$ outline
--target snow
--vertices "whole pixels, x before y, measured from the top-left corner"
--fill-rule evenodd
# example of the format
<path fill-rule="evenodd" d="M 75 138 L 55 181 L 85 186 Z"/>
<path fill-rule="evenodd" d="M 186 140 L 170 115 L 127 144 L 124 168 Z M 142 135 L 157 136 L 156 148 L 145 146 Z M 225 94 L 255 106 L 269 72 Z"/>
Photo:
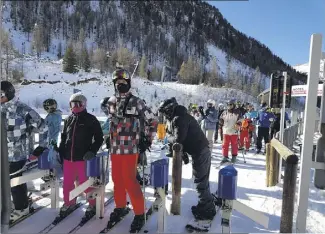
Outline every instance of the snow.
<path fill-rule="evenodd" d="M 309 62 L 306 63 L 297 65 L 293 67 L 296 70 L 302 73 L 308 74 L 309 68 Z M 324 79 L 325 78 L 324 74 L 325 58 L 325 52 L 323 52 L 322 55 L 322 57 L 320 61 L 320 79 Z"/>
<path fill-rule="evenodd" d="M 265 156 L 259 155 L 250 152 L 245 156 L 247 163 L 244 164 L 241 155 L 238 156 L 239 162 L 235 165 L 238 175 L 237 200 L 254 209 L 262 212 L 269 217 L 269 227 L 265 228 L 256 223 L 237 211 L 233 211 L 231 221 L 231 233 L 260 233 L 279 232 L 282 201 L 282 187 L 280 183 L 278 186 L 268 188 L 265 185 L 266 174 L 265 169 Z M 184 225 L 192 218 L 191 210 L 191 206 L 197 204 L 197 194 L 193 183 L 191 163 L 183 165 L 182 174 L 181 207 L 181 216 L 167 215 L 167 228 L 166 233 L 185 233 Z M 318 190 L 314 187 L 311 180 L 307 226 L 308 232 L 317 233 L 321 233 L 325 228 L 324 218 L 325 210 L 324 191 Z M 9 230 L 9 233 L 37 233 L 52 221 L 57 213 L 56 209 L 51 209 L 46 207 L 21 223 Z M 105 208 L 105 214 L 103 219 L 89 221 L 84 227 L 80 229 L 77 233 L 97 233 L 104 228 L 108 219 L 110 213 L 114 207 L 114 203 Z M 213 149 L 211 170 L 210 173 L 210 184 L 212 193 L 217 190 L 218 173 L 218 169 L 215 168 L 221 160 L 221 144 L 215 144 Z M 79 221 L 86 206 L 83 206 L 75 212 L 49 233 L 68 233 Z M 110 233 L 127 233 L 132 219 L 132 214 L 130 214 Z M 148 153 L 148 159 L 149 163 L 161 158 L 160 143 L 155 142 L 151 153 Z M 157 229 L 157 213 L 154 213 L 148 221 L 143 230 L 147 230 L 150 233 L 156 233 Z M 210 233 L 221 233 L 221 222 L 220 213 L 214 219 Z M 170 160 L 169 173 L 169 194 L 166 200 L 166 207 L 168 212 L 171 201 L 171 183 L 172 163 Z M 150 186 L 146 188 L 146 199 L 147 207 L 153 202 L 153 190 Z M 112 183 L 108 183 L 105 191 L 109 194 L 112 188 Z M 33 184 L 37 188 L 39 180 Z M 62 198 L 62 188 L 60 197 Z"/>

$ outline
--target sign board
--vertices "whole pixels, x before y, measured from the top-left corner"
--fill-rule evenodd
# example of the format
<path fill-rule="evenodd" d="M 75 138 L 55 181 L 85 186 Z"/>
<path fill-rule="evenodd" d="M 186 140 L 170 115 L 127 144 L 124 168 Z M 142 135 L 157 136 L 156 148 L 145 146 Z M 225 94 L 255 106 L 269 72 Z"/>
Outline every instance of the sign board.
<path fill-rule="evenodd" d="M 296 86 L 292 86 L 292 90 L 291 95 L 293 97 L 298 97 L 307 96 L 307 85 L 294 85 Z M 323 88 L 323 84 L 318 84 L 318 90 L 317 92 L 318 96 L 322 96 Z"/>
<path fill-rule="evenodd" d="M 277 73 L 273 73 L 271 74 L 270 91 L 270 95 L 269 106 L 272 108 L 282 108 L 283 99 L 284 81 L 284 76 L 278 72 Z M 286 88 L 287 93 L 284 95 L 288 95 L 286 97 L 286 108 L 290 108 L 291 100 L 291 91 L 290 93 L 291 87 L 291 79 L 288 75 L 287 77 Z"/>

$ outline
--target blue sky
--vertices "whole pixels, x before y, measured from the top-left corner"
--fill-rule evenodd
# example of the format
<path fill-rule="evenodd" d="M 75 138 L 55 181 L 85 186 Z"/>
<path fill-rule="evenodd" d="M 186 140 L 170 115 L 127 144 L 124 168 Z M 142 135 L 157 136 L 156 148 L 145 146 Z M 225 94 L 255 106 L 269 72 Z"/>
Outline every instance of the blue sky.
<path fill-rule="evenodd" d="M 219 9 L 223 16 L 238 30 L 249 36 L 253 37 L 270 48 L 272 52 L 280 57 L 286 62 L 293 66 L 299 64 L 305 63 L 309 61 L 309 56 L 310 38 L 313 33 L 321 33 L 323 36 L 323 51 L 325 51 L 325 0 L 254 0 L 244 1 L 226 0 L 220 1 L 216 0 L 207 2 Z"/>

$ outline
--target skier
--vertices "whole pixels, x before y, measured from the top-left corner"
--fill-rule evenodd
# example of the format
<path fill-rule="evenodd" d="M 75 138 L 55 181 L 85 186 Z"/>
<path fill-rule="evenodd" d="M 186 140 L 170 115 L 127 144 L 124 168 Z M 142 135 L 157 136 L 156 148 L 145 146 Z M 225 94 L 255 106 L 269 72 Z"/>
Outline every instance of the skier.
<path fill-rule="evenodd" d="M 59 148 L 59 152 L 63 160 L 63 172 L 64 176 L 63 185 L 63 194 L 64 204 L 60 210 L 60 217 L 65 216 L 72 211 L 76 203 L 76 199 L 69 201 L 69 196 L 70 192 L 74 187 L 74 182 L 78 176 L 78 183 L 80 184 L 84 183 L 87 179 L 85 168 L 86 166 L 86 160 L 90 160 L 95 157 L 103 142 L 103 133 L 99 122 L 96 117 L 88 113 L 86 108 L 87 106 L 87 100 L 85 96 L 79 93 L 75 93 L 70 98 L 69 103 L 72 114 L 65 119 L 63 130 L 61 134 L 61 140 Z M 95 213 L 95 199 L 89 200 L 89 205 L 85 213 L 85 217 L 92 217 Z M 91 189 L 87 189 L 86 194 Z"/>
<path fill-rule="evenodd" d="M 258 112 L 258 124 L 259 122 L 258 130 L 257 143 L 256 148 L 257 146 L 257 152 L 255 153 L 259 154 L 261 152 L 262 146 L 262 139 L 264 139 L 264 143 L 267 144 L 269 141 L 269 134 L 271 122 L 275 121 L 275 117 L 273 113 L 272 114 L 270 108 L 268 108 L 266 103 L 265 102 L 261 105 L 262 109 Z"/>
<path fill-rule="evenodd" d="M 212 220 L 216 213 L 214 202 L 214 200 L 210 191 L 209 180 L 211 161 L 211 152 L 209 148 L 209 143 L 204 133 L 202 132 L 198 123 L 192 116 L 188 114 L 186 108 L 178 104 L 175 98 L 171 98 L 164 101 L 159 107 L 159 111 L 163 113 L 167 120 L 166 129 L 168 143 L 171 145 L 175 143 L 179 143 L 183 145 L 183 151 L 191 155 L 192 159 L 194 182 L 196 185 L 196 189 L 199 195 L 199 201 L 197 205 L 192 207 L 192 212 L 196 220 Z"/>
<path fill-rule="evenodd" d="M 47 99 L 43 102 L 43 106 L 44 110 L 49 114 L 45 117 L 45 122 L 48 128 L 48 138 L 50 145 L 54 146 L 56 149 L 58 140 L 59 134 L 61 130 L 62 113 L 61 111 L 57 109 L 57 103 L 55 99 Z M 62 167 L 61 169 L 62 161 L 60 158 L 56 158 L 55 162 L 59 162 L 56 165 L 57 175 L 59 178 L 62 171 Z M 49 181 L 49 176 L 45 176 L 41 178 L 46 182 Z"/>
<path fill-rule="evenodd" d="M 215 101 L 210 99 L 210 100 L 207 101 L 207 108 L 205 112 L 204 127 L 206 136 L 209 142 L 209 146 L 212 153 L 214 138 L 214 137 L 216 126 L 218 119 L 218 114 L 216 109 L 215 108 Z"/>
<path fill-rule="evenodd" d="M 217 120 L 215 133 L 215 137 L 214 138 L 216 144 L 218 140 L 219 130 L 220 128 L 220 133 L 221 141 L 223 141 L 223 136 L 221 123 L 220 125 L 219 122 L 220 117 L 222 114 L 224 110 L 224 106 L 221 102 L 218 106 L 218 118 Z"/>
<path fill-rule="evenodd" d="M 223 132 L 224 136 L 222 148 L 223 159 L 222 159 L 221 163 L 224 163 L 229 161 L 228 157 L 229 145 L 231 144 L 232 159 L 230 160 L 235 164 L 238 153 L 238 146 L 237 137 L 238 139 L 237 131 L 239 130 L 240 122 L 240 115 L 239 111 L 235 108 L 235 102 L 234 100 L 230 100 L 227 104 L 227 110 L 224 111 L 221 116 L 219 121 L 223 127 Z"/>
<path fill-rule="evenodd" d="M 252 131 L 250 131 L 250 139 L 253 138 L 255 146 L 257 142 L 256 130 L 256 126 L 257 122 L 258 112 L 254 110 L 254 108 L 252 104 L 248 104 L 248 111 L 244 116 L 244 118 L 249 119 L 252 121 L 251 123 L 253 127 L 252 126 Z"/>
<path fill-rule="evenodd" d="M 44 121 L 37 112 L 25 104 L 19 101 L 15 97 L 15 88 L 9 81 L 1 81 L 1 112 L 6 114 L 6 125 L 8 145 L 9 174 L 13 174 L 11 178 L 22 176 L 22 172 L 14 174 L 16 172 L 22 169 L 33 149 L 30 149 L 29 144 L 29 134 L 38 130 L 41 136 L 47 134 L 47 128 Z M 10 223 L 12 223 L 24 216 L 28 215 L 30 211 L 29 206 L 29 199 L 27 193 L 27 185 L 25 183 L 11 188 L 11 193 L 13 200 L 14 208 L 11 213 L 10 219 Z M 39 155 L 46 149 L 44 148 L 48 143 L 46 137 L 40 137 L 39 146 L 33 151 L 33 155 Z"/>
<path fill-rule="evenodd" d="M 206 129 L 205 128 L 205 117 L 204 108 L 203 106 L 199 106 L 198 108 L 199 114 L 200 115 L 198 119 L 197 120 L 200 126 L 201 130 L 205 133 Z"/>
<path fill-rule="evenodd" d="M 240 101 L 237 101 L 236 105 L 236 109 L 239 111 L 240 117 L 241 119 L 243 117 L 246 112 L 245 108 L 242 106 Z"/>
<path fill-rule="evenodd" d="M 245 150 L 248 151 L 250 147 L 251 141 L 249 134 L 250 132 L 254 130 L 251 119 L 246 118 L 241 121 L 240 131 L 239 144 L 239 150 L 243 150 L 245 146 Z"/>
<path fill-rule="evenodd" d="M 128 72 L 123 69 L 118 69 L 113 72 L 112 77 L 115 89 L 116 97 L 116 108 L 109 111 L 111 115 L 110 124 L 110 136 L 108 144 L 111 153 L 112 167 L 112 177 L 114 184 L 114 196 L 116 207 L 110 216 L 108 226 L 113 222 L 118 222 L 128 213 L 126 191 L 130 197 L 135 215 L 129 231 L 136 231 L 141 229 L 145 222 L 145 208 L 144 198 L 139 184 L 136 179 L 136 171 L 139 153 L 146 151 L 155 136 L 158 122 L 150 110 L 141 99 L 135 96 L 130 92 L 131 84 L 131 80 Z M 144 135 L 140 128 L 141 118 L 149 131 L 145 132 L 146 142 L 139 138 Z M 139 143 L 147 143 L 144 145 Z"/>

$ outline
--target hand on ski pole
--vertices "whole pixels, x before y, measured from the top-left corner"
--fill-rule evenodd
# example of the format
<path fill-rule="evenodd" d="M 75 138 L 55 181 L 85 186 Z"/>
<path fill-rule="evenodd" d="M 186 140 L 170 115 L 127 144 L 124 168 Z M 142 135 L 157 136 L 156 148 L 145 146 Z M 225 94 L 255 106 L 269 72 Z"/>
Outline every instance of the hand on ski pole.
<path fill-rule="evenodd" d="M 40 146 L 39 146 L 33 151 L 32 155 L 36 157 L 39 157 L 47 148 Z"/>

